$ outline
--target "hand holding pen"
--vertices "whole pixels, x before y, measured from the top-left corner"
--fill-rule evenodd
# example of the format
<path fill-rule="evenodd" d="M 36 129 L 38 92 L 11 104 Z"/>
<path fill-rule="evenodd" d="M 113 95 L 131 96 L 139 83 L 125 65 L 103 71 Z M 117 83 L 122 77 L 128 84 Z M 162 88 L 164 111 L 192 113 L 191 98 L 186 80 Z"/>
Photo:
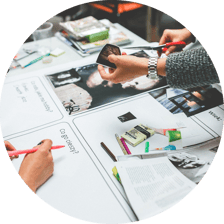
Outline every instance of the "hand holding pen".
<path fill-rule="evenodd" d="M 46 139 L 41 142 L 41 145 L 36 146 L 33 148 L 38 148 L 37 152 L 27 154 L 24 158 L 20 167 L 19 174 L 24 181 L 30 188 L 32 191 L 36 192 L 36 190 L 52 176 L 54 169 L 54 164 L 52 155 L 51 151 L 52 145 L 52 141 L 48 139 Z"/>
<path fill-rule="evenodd" d="M 52 146 L 52 142 L 50 139 L 47 139 L 43 140 L 36 146 L 32 149 L 24 150 L 18 150 L 18 151 L 13 147 L 11 143 L 7 141 L 5 141 L 5 145 L 9 155 L 11 159 L 15 157 L 18 157 L 18 154 L 22 154 L 26 153 L 25 157 L 24 158 L 20 167 L 19 174 L 24 181 L 30 188 L 32 191 L 36 192 L 36 190 L 52 176 L 54 169 L 54 164 L 52 155 L 51 151 L 52 149 L 56 149 L 64 147 L 65 146 Z"/>

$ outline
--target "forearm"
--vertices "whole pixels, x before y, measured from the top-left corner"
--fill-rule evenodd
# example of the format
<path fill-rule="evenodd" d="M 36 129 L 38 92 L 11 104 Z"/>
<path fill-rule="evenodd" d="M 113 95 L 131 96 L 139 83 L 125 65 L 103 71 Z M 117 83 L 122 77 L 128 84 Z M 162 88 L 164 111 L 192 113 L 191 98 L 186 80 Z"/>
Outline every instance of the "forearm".
<path fill-rule="evenodd" d="M 178 53 L 171 54 L 167 57 L 166 62 L 166 71 L 167 82 L 171 87 L 176 88 L 191 88 L 205 85 L 209 84 L 218 83 L 219 81 L 218 75 L 212 62 L 206 51 L 202 48 L 185 51 Z"/>

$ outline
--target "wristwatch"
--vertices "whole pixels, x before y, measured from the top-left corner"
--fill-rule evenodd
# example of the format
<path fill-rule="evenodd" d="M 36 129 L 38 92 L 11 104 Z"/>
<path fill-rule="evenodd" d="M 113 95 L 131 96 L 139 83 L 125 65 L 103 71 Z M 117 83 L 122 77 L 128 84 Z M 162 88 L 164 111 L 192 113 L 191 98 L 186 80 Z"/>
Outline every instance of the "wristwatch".
<path fill-rule="evenodd" d="M 150 79 L 158 80 L 159 78 L 157 74 L 157 64 L 158 58 L 156 57 L 150 57 L 148 63 L 148 73 L 147 77 Z"/>

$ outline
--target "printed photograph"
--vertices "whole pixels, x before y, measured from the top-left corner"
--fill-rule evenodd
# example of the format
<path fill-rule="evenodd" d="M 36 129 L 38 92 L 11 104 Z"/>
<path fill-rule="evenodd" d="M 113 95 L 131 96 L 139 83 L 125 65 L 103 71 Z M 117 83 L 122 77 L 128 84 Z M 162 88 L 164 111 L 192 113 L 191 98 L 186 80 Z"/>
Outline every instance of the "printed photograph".
<path fill-rule="evenodd" d="M 113 68 L 116 68 L 116 66 L 113 62 L 112 64 L 108 59 L 108 56 L 111 55 L 121 55 L 121 53 L 119 47 L 118 47 L 114 45 L 106 44 L 100 53 L 97 60 L 97 63 Z"/>
<path fill-rule="evenodd" d="M 100 75 L 97 68 L 98 64 L 92 64 L 72 69 L 58 73 L 46 75 L 47 80 L 48 80 L 57 96 L 63 105 L 68 114 L 71 115 L 104 105 L 110 103 L 125 99 L 129 97 L 161 87 L 167 85 L 165 77 L 158 80 L 154 80 L 150 79 L 145 76 L 140 77 L 128 82 L 121 84 L 115 84 L 109 81 L 103 80 Z M 132 54 L 140 57 L 150 57 L 143 51 Z"/>
<path fill-rule="evenodd" d="M 197 114 L 204 111 L 215 107 L 223 104 L 223 98 L 222 93 L 221 93 L 215 88 L 210 85 L 194 88 L 187 90 L 183 90 L 167 88 L 162 89 L 149 92 L 150 95 L 154 97 L 157 101 L 173 114 L 181 113 L 185 113 L 187 117 L 189 117 Z"/>

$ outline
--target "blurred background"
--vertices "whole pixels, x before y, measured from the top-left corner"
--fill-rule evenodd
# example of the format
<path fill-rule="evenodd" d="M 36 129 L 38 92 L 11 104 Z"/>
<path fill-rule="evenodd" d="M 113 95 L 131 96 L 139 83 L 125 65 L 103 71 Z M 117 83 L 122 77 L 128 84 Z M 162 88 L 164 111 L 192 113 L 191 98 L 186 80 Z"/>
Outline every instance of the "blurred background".
<path fill-rule="evenodd" d="M 59 22 L 71 21 L 83 18 L 88 16 L 92 16 L 99 20 L 102 19 L 107 19 L 114 23 L 118 23 L 131 31 L 137 35 L 150 42 L 158 42 L 162 34 L 165 29 L 177 29 L 184 28 L 183 25 L 171 17 L 164 13 L 151 7 L 150 7 L 133 2 L 112 0 L 107 1 L 97 1 L 91 2 L 70 8 L 66 10 L 61 12 L 48 20 L 49 22 L 53 23 L 53 34 L 61 29 Z M 25 42 L 33 41 L 32 36 L 30 36 Z"/>

